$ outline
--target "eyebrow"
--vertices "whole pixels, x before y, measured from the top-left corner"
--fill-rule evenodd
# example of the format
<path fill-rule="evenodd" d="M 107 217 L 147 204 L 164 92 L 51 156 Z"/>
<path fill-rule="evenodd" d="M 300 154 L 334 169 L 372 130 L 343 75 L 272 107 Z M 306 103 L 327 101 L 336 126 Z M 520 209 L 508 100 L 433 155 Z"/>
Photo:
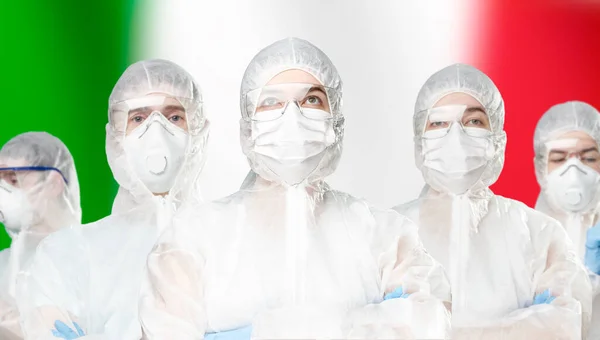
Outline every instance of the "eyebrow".
<path fill-rule="evenodd" d="M 588 148 L 587 148 L 577 152 L 578 153 L 584 153 L 594 151 L 599 151 L 598 148 L 599 147 L 590 147 Z M 569 153 L 569 151 L 561 150 L 550 150 L 550 153 Z"/>
<path fill-rule="evenodd" d="M 487 114 L 483 108 L 479 106 L 475 106 L 471 107 L 468 107 L 465 111 L 465 113 L 481 112 L 482 113 L 487 115 Z"/>
<path fill-rule="evenodd" d="M 262 90 L 259 96 L 259 99 L 262 99 L 267 96 L 278 96 L 282 94 L 287 92 L 283 89 L 278 88 L 274 88 L 266 91 Z M 324 95 L 327 96 L 327 94 L 323 88 L 324 87 L 318 86 L 313 86 L 306 92 L 306 96 L 307 95 L 312 92 L 320 92 Z"/>
<path fill-rule="evenodd" d="M 313 86 L 315 87 L 311 87 L 307 92 L 307 94 L 312 92 L 316 92 L 315 91 L 323 93 L 325 95 L 327 95 L 324 89 L 320 86 Z"/>
<path fill-rule="evenodd" d="M 129 111 L 129 115 L 135 114 L 137 113 L 146 111 L 152 108 L 153 107 L 140 107 Z"/>
<path fill-rule="evenodd" d="M 593 151 L 598 151 L 598 147 L 594 146 L 595 147 L 592 147 L 585 149 L 579 152 L 581 153 L 585 153 Z"/>
<path fill-rule="evenodd" d="M 172 104 L 173 105 L 168 105 L 164 107 L 162 111 L 175 110 L 173 109 L 181 110 L 185 111 L 185 109 L 182 105 L 178 105 Z"/>
<path fill-rule="evenodd" d="M 176 109 L 180 109 L 185 111 L 185 108 L 181 105 L 172 104 L 164 107 L 159 110 L 152 110 L 155 108 L 153 107 L 142 107 L 134 109 L 130 111 L 129 110 L 129 115 L 135 114 L 141 112 L 150 111 L 148 110 L 156 111 L 161 111 L 159 112 L 166 111 Z"/>

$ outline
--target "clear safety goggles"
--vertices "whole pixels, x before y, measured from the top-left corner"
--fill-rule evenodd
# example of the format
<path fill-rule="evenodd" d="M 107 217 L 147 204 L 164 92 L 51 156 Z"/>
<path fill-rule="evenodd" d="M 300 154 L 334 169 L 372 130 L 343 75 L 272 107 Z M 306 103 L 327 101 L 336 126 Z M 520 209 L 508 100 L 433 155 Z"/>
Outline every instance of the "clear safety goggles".
<path fill-rule="evenodd" d="M 485 112 L 480 107 L 469 107 L 466 105 L 445 105 L 421 111 L 417 114 L 417 119 L 422 119 L 426 122 L 423 128 L 423 138 L 428 139 L 434 139 L 441 138 L 447 135 L 451 129 L 456 124 L 467 136 L 483 138 L 491 135 L 489 128 L 489 121 Z"/>
<path fill-rule="evenodd" d="M 291 105 L 295 105 L 299 108 L 302 115 L 308 119 L 321 121 L 328 120 L 333 118 L 331 107 L 331 103 L 339 100 L 340 94 L 334 89 L 319 85 L 302 83 L 288 83 L 286 84 L 268 85 L 261 88 L 249 91 L 244 97 L 246 108 L 247 119 L 255 121 L 272 121 L 281 118 L 285 113 L 287 108 Z"/>
<path fill-rule="evenodd" d="M 600 152 L 597 146 L 582 148 L 578 146 L 579 139 L 575 138 L 569 138 L 567 139 L 560 139 L 546 142 L 545 145 L 546 146 L 548 163 L 555 166 L 559 166 L 570 160 L 568 159 L 577 158 L 583 164 L 600 172 Z"/>
<path fill-rule="evenodd" d="M 25 177 L 33 172 L 55 171 L 60 174 L 66 185 L 68 185 L 68 181 L 63 173 L 59 169 L 54 167 L 36 166 L 21 166 L 17 167 L 0 167 L 0 180 L 16 188 L 21 187 L 21 183 L 24 181 Z"/>
<path fill-rule="evenodd" d="M 112 105 L 109 115 L 109 122 L 115 130 L 123 133 L 127 135 L 139 127 L 144 125 L 148 119 L 155 118 L 157 114 L 162 116 L 160 120 L 184 131 L 188 131 L 188 116 L 187 112 L 192 112 L 199 109 L 195 106 L 200 105 L 189 99 L 164 95 L 152 94 L 145 96 L 126 100 Z"/>

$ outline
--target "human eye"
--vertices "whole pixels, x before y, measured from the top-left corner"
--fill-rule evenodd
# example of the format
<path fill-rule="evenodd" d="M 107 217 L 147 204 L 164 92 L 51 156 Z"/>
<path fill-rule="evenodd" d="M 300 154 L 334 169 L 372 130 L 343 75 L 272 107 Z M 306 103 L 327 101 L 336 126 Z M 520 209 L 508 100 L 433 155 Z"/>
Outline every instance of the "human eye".
<path fill-rule="evenodd" d="M 449 126 L 449 122 L 439 121 L 437 122 L 430 122 L 428 126 L 429 129 L 438 129 L 445 128 Z"/>
<path fill-rule="evenodd" d="M 589 152 L 582 155 L 581 160 L 586 163 L 594 163 L 598 162 L 600 158 L 600 154 L 597 152 Z"/>
<path fill-rule="evenodd" d="M 0 180 L 5 180 L 6 182 L 14 187 L 18 187 L 18 179 L 15 171 L 1 171 L 0 174 Z"/>
<path fill-rule="evenodd" d="M 139 114 L 132 116 L 130 119 L 131 122 L 139 124 L 143 122 L 145 119 L 145 117 L 143 115 Z"/>
<path fill-rule="evenodd" d="M 258 107 L 264 110 L 267 109 L 271 109 L 276 108 L 280 106 L 280 102 L 278 98 L 274 97 L 267 97 L 263 99 L 262 99 L 259 104 Z"/>
<path fill-rule="evenodd" d="M 138 125 L 145 121 L 150 114 L 150 109 L 148 108 L 142 108 L 131 111 L 129 114 L 129 122 L 133 124 L 134 125 Z"/>
<path fill-rule="evenodd" d="M 489 129 L 489 122 L 488 118 L 486 114 L 478 110 L 472 109 L 468 109 L 463 118 L 462 122 L 463 126 L 468 127 L 482 128 Z"/>
<path fill-rule="evenodd" d="M 483 126 L 483 122 L 481 120 L 477 119 L 472 119 L 468 120 L 466 125 L 469 126 L 477 126 L 475 127 Z"/>
<path fill-rule="evenodd" d="M 315 108 L 323 109 L 325 105 L 325 99 L 323 94 L 319 93 L 316 91 L 313 92 L 315 93 L 307 95 L 302 101 L 301 104 L 302 107 Z"/>
<path fill-rule="evenodd" d="M 563 152 L 551 152 L 548 159 L 549 161 L 549 162 L 557 164 L 564 163 L 562 162 L 566 161 L 566 154 Z"/>

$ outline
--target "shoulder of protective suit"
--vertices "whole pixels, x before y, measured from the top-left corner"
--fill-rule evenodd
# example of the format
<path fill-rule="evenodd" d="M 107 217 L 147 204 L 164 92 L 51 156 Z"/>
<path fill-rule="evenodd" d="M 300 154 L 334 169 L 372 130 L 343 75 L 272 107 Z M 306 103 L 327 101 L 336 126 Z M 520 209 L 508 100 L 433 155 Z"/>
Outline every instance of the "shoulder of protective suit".
<path fill-rule="evenodd" d="M 324 196 L 324 198 L 327 203 L 335 202 L 337 205 L 349 208 L 354 211 L 358 212 L 362 210 L 367 210 L 373 212 L 383 211 L 383 210 L 373 206 L 365 199 L 356 197 L 350 194 L 343 192 L 335 190 L 326 190 Z"/>
<path fill-rule="evenodd" d="M 179 207 L 174 216 L 172 225 L 173 233 L 182 237 L 182 235 L 194 235 L 205 234 L 206 231 L 199 233 L 203 225 L 212 223 L 216 220 L 220 220 L 224 218 L 234 218 L 243 206 L 247 192 L 241 191 L 216 200 L 205 202 L 186 203 Z"/>
<path fill-rule="evenodd" d="M 10 259 L 10 255 L 11 253 L 10 248 L 7 248 L 0 251 L 0 287 L 7 278 L 5 277 L 7 270 Z M 0 295 L 2 294 L 1 292 Z"/>
<path fill-rule="evenodd" d="M 70 245 L 66 248 L 75 248 L 80 249 L 85 246 L 90 242 L 98 242 L 98 234 L 109 232 L 110 227 L 118 225 L 117 219 L 112 214 L 96 221 L 86 224 L 76 224 L 62 228 L 44 238 L 38 247 L 39 248 L 46 248 L 61 247 L 66 245 Z"/>
<path fill-rule="evenodd" d="M 0 251 L 0 277 L 5 268 L 7 268 L 8 263 L 10 256 L 10 252 L 11 254 L 10 248 L 7 248 Z"/>
<path fill-rule="evenodd" d="M 420 199 L 416 199 L 396 206 L 392 208 L 392 209 L 400 214 L 409 218 L 410 219 L 416 219 L 421 201 Z"/>
<path fill-rule="evenodd" d="M 510 213 L 517 217 L 526 224 L 533 233 L 544 230 L 552 230 L 556 228 L 561 228 L 560 222 L 553 218 L 541 212 L 534 209 L 519 201 L 498 195 L 495 195 L 494 198 L 496 207 L 494 208 L 499 212 Z"/>
<path fill-rule="evenodd" d="M 86 236 L 87 230 L 85 225 L 74 225 L 68 227 L 62 228 L 44 238 L 37 247 L 35 255 L 34 262 L 42 261 L 42 263 L 52 262 L 56 263 L 67 259 L 71 259 L 69 263 L 74 264 L 77 258 L 80 262 L 86 257 L 89 241 Z"/>
<path fill-rule="evenodd" d="M 331 201 L 333 199 L 337 203 L 346 207 L 353 213 L 358 216 L 372 218 L 376 225 L 381 225 L 381 224 L 407 227 L 411 227 L 415 225 L 412 220 L 405 215 L 393 209 L 384 209 L 370 204 L 367 200 L 353 196 L 347 193 L 331 190 L 326 193 L 326 198 Z"/>
<path fill-rule="evenodd" d="M 84 238 L 86 233 L 91 230 L 92 224 L 86 225 L 81 225 L 79 224 L 66 227 L 60 229 L 47 236 L 42 242 L 41 245 L 49 243 L 67 239 L 71 240 L 75 239 Z"/>
<path fill-rule="evenodd" d="M 176 213 L 177 218 L 182 218 L 194 216 L 203 216 L 203 215 L 221 212 L 231 209 L 242 203 L 243 198 L 249 194 L 244 191 L 239 191 L 229 195 L 212 201 L 204 202 L 185 203 L 181 205 Z"/>

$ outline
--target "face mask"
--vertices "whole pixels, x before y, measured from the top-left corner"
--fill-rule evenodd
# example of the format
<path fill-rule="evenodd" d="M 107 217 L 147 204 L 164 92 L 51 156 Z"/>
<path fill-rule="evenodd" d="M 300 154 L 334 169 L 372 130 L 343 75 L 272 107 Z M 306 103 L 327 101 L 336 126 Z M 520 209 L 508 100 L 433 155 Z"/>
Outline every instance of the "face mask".
<path fill-rule="evenodd" d="M 469 190 L 481 177 L 486 168 L 487 163 L 493 158 L 494 148 L 489 138 L 491 134 L 489 130 L 478 128 L 463 128 L 457 123 L 453 123 L 449 130 L 440 129 L 426 131 L 423 136 L 423 169 L 425 178 L 428 184 L 437 191 L 455 194 L 462 194 Z M 470 129 L 468 135 L 462 129 Z"/>
<path fill-rule="evenodd" d="M 0 181 L 0 222 L 3 223 L 10 237 L 13 238 L 24 228 L 31 225 L 33 221 L 33 208 L 30 203 L 25 192 L 21 189 L 12 187 L 4 181 Z"/>
<path fill-rule="evenodd" d="M 570 158 L 567 162 L 547 175 L 547 183 L 545 191 L 553 205 L 565 211 L 575 213 L 584 212 L 594 207 L 598 199 L 598 186 L 600 182 L 600 174 L 593 169 L 585 165 L 578 158 Z"/>
<path fill-rule="evenodd" d="M 290 103 L 282 117 L 274 121 L 260 122 L 253 122 L 252 137 L 254 141 L 254 151 L 265 165 L 284 182 L 290 185 L 296 185 L 307 179 L 312 172 L 316 169 L 324 155 L 327 148 L 335 142 L 335 133 L 330 120 L 314 120 L 306 118 L 301 114 L 298 106 Z M 319 112 L 313 112 L 313 116 L 320 116 L 329 115 L 329 113 Z M 322 111 L 314 109 L 303 108 L 302 111 Z"/>
<path fill-rule="evenodd" d="M 185 152 L 189 137 L 185 131 L 169 122 L 160 112 L 154 112 L 138 127 L 125 138 L 124 147 L 129 161 L 138 177 L 150 191 L 157 194 L 169 192 L 174 184 L 185 158 Z"/>

